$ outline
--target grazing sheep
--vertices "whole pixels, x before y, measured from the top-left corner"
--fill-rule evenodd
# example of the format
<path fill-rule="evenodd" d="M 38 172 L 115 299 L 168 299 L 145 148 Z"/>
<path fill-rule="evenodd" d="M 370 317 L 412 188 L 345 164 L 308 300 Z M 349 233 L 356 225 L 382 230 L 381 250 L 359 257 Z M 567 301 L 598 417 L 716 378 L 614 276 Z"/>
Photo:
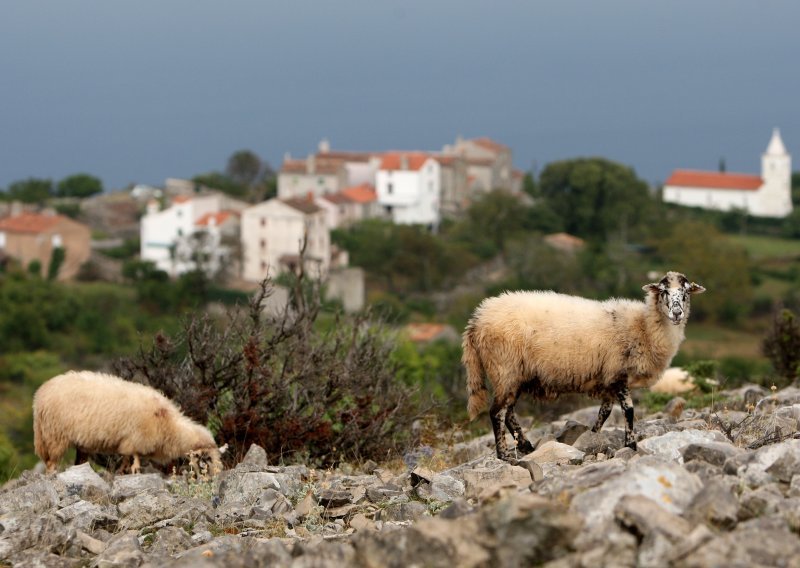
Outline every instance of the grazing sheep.
<path fill-rule="evenodd" d="M 485 300 L 477 307 L 464 332 L 462 361 L 467 372 L 469 418 L 474 419 L 488 404 L 488 392 L 484 380 L 486 375 L 493 386 L 494 399 L 489 412 L 495 436 L 498 458 L 510 460 L 505 439 L 504 424 L 513 433 L 518 451 L 529 454 L 533 448 L 524 435 L 513 411 L 519 394 L 524 391 L 539 399 L 552 399 L 563 393 L 584 393 L 601 399 L 600 411 L 592 431 L 599 431 L 617 400 L 626 416 L 625 445 L 636 449 L 633 431 L 634 412 L 629 389 L 649 386 L 659 378 L 671 361 L 684 337 L 684 330 L 690 309 L 690 295 L 706 291 L 702 286 L 689 282 L 683 274 L 669 271 L 660 282 L 645 285 L 646 297 L 644 302 L 616 298 L 600 302 L 548 291 L 510 292 Z"/>
<path fill-rule="evenodd" d="M 694 379 L 687 371 L 679 367 L 670 367 L 664 371 L 663 375 L 649 389 L 654 392 L 669 394 L 682 394 L 694 390 L 696 386 Z"/>
<path fill-rule="evenodd" d="M 222 470 L 220 451 L 208 429 L 194 422 L 182 414 L 176 405 L 155 389 L 145 385 L 129 382 L 111 375 L 87 371 L 64 373 L 47 381 L 35 393 L 33 404 L 35 453 L 46 463 L 48 473 L 55 471 L 59 462 L 70 445 L 76 447 L 78 457 L 91 453 L 119 454 L 132 459 L 131 473 L 140 471 L 140 456 L 159 462 L 167 462 L 182 456 L 188 456 L 196 460 L 199 453 L 210 457 L 212 475 Z"/>

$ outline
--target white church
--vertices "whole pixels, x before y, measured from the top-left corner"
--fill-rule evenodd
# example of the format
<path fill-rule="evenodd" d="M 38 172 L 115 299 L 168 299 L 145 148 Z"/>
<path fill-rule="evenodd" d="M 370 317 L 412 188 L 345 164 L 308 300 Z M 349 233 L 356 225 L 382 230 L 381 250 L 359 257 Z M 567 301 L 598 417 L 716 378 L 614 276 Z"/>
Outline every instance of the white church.
<path fill-rule="evenodd" d="M 675 170 L 665 183 L 663 189 L 663 201 L 688 206 L 725 211 L 737 209 L 746 211 L 753 216 L 782 218 L 792 213 L 791 188 L 791 159 L 776 128 L 762 157 L 761 175 L 689 170 Z"/>

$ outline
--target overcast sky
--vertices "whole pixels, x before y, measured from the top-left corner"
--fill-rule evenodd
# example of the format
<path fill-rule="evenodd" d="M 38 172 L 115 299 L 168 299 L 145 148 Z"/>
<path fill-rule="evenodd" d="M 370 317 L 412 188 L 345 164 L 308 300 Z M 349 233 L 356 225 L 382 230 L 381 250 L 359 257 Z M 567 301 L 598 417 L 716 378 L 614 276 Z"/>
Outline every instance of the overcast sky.
<path fill-rule="evenodd" d="M 333 2 L 245 0 L 5 0 L 0 8 L 0 188 L 25 177 L 61 178 L 80 171 L 99 176 L 109 190 L 135 182 L 161 185 L 166 177 L 186 177 L 223 168 L 233 151 L 248 148 L 277 168 L 287 151 L 297 158 L 315 150 L 319 139 L 328 138 L 334 149 L 363 150 L 409 149 L 438 150 L 457 136 L 489 136 L 512 147 L 516 166 L 523 169 L 577 156 L 602 156 L 630 166 L 647 182 L 662 182 L 674 168 L 716 169 L 722 157 L 729 171 L 757 173 L 773 127 L 779 127 L 789 152 L 800 160 L 800 31 L 800 2 L 785 0 L 555 1 L 420 0 L 388 1 L 340 0 Z"/>

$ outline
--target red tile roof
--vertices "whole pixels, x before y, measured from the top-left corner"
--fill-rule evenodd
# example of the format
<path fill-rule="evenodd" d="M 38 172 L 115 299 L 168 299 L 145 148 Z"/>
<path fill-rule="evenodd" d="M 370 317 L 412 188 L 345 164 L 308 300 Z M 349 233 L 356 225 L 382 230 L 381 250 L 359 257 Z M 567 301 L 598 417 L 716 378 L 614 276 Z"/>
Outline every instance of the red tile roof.
<path fill-rule="evenodd" d="M 494 141 L 486 137 L 482 137 L 471 140 L 473 143 L 484 148 L 493 152 L 498 153 L 509 150 L 509 147 L 500 143 Z"/>
<path fill-rule="evenodd" d="M 0 230 L 12 232 L 25 233 L 42 233 L 48 231 L 65 218 L 60 215 L 46 215 L 31 213 L 24 213 L 16 216 L 0 219 Z"/>
<path fill-rule="evenodd" d="M 758 190 L 763 184 L 761 177 L 756 175 L 731 173 L 725 173 L 709 171 L 681 170 L 675 170 L 665 183 L 668 186 L 692 187 L 716 189 L 749 190 Z"/>
<path fill-rule="evenodd" d="M 377 200 L 377 195 L 374 187 L 367 183 L 346 188 L 340 192 L 350 199 L 355 202 L 363 204 L 373 202 Z"/>
<path fill-rule="evenodd" d="M 324 158 L 320 157 L 314 159 L 314 175 L 321 174 L 336 174 L 343 166 L 343 160 L 332 158 Z M 289 173 L 308 174 L 308 161 L 304 159 L 298 159 L 296 160 L 285 160 L 281 168 L 281 173 Z"/>
<path fill-rule="evenodd" d="M 576 236 L 563 232 L 545 235 L 544 241 L 554 248 L 564 251 L 573 251 L 582 248 L 585 244 L 584 240 Z"/>
<path fill-rule="evenodd" d="M 446 155 L 435 155 L 431 156 L 442 165 L 449 166 L 455 163 L 459 158 L 458 156 Z"/>
<path fill-rule="evenodd" d="M 187 202 L 191 200 L 191 196 L 185 195 L 178 195 L 173 198 L 172 201 L 173 204 L 179 204 Z"/>
<path fill-rule="evenodd" d="M 352 203 L 352 200 L 345 195 L 341 191 L 336 193 L 331 193 L 323 195 L 322 198 L 331 203 L 336 205 L 347 204 Z"/>
<path fill-rule="evenodd" d="M 386 152 L 383 156 L 380 169 L 385 170 L 400 170 L 404 158 L 407 162 L 407 170 L 412 171 L 418 171 L 430 157 L 428 154 L 421 152 Z"/>
<path fill-rule="evenodd" d="M 427 342 L 446 337 L 449 332 L 450 335 L 457 334 L 451 327 L 445 324 L 435 323 L 410 323 L 406 325 L 405 330 L 409 338 L 413 342 Z"/>
<path fill-rule="evenodd" d="M 380 153 L 372 152 L 346 151 L 338 151 L 330 150 L 326 152 L 320 152 L 316 154 L 317 159 L 322 160 L 339 160 L 349 162 L 368 162 L 373 156 L 377 156 Z"/>
<path fill-rule="evenodd" d="M 323 210 L 313 202 L 313 198 L 309 197 L 305 198 L 293 198 L 281 200 L 287 205 L 305 214 L 312 214 Z"/>
<path fill-rule="evenodd" d="M 238 215 L 232 211 L 222 211 L 217 213 L 210 213 L 206 214 L 201 217 L 196 221 L 196 225 L 200 226 L 204 226 L 211 225 L 211 220 L 214 219 L 214 225 L 218 226 L 222 225 L 225 221 L 233 216 Z"/>

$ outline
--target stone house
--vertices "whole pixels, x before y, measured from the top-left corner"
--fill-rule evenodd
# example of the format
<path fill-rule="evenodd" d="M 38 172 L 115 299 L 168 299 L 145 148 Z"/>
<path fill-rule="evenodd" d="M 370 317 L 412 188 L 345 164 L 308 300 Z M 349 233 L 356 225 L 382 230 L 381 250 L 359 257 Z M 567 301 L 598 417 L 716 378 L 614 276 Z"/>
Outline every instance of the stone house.
<path fill-rule="evenodd" d="M 241 239 L 243 258 L 242 276 L 245 281 L 258 282 L 268 276 L 272 278 L 283 272 L 296 269 L 303 239 L 307 237 L 307 245 L 305 255 L 306 267 L 315 277 L 327 273 L 331 262 L 331 245 L 325 210 L 316 204 L 313 198 L 298 198 L 284 199 L 274 198 L 248 208 L 242 212 Z"/>
<path fill-rule="evenodd" d="M 348 226 L 368 218 L 382 217 L 383 213 L 377 200 L 377 193 L 371 184 L 366 183 L 346 188 L 339 192 L 325 195 L 316 199 L 315 203 L 326 211 L 327 227 L 331 229 Z"/>
<path fill-rule="evenodd" d="M 502 189 L 518 194 L 521 190 L 521 176 L 515 175 L 513 165 L 513 158 L 511 149 L 507 146 L 485 137 L 470 139 L 465 139 L 458 137 L 453 145 L 446 145 L 441 152 L 445 155 L 458 156 L 464 159 L 468 165 L 466 174 L 470 181 L 470 189 L 476 193 Z"/>
<path fill-rule="evenodd" d="M 54 250 L 60 248 L 64 250 L 65 255 L 56 278 L 61 281 L 70 280 L 76 276 L 81 266 L 89 259 L 91 252 L 91 232 L 88 226 L 61 215 L 33 213 L 23 213 L 0 219 L 0 249 L 8 256 L 15 259 L 25 267 L 29 266 L 31 262 L 38 261 L 42 268 L 42 275 L 48 275 Z"/>
<path fill-rule="evenodd" d="M 303 159 L 293 159 L 287 154 L 278 175 L 278 187 L 277 196 L 282 199 L 298 197 L 304 197 L 310 193 L 316 198 L 328 194 L 335 194 L 348 187 L 366 184 L 374 185 L 376 175 L 381 159 L 381 153 L 350 151 L 333 151 L 325 139 L 319 143 L 318 152 Z"/>

